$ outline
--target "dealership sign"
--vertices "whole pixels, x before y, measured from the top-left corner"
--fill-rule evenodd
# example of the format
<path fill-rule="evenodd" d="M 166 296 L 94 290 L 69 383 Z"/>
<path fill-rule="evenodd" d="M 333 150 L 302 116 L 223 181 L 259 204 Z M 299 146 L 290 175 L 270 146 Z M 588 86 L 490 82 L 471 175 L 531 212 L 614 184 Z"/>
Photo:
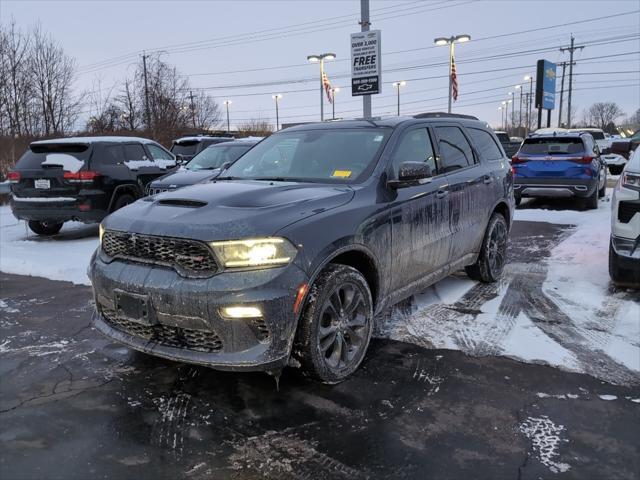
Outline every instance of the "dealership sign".
<path fill-rule="evenodd" d="M 352 96 L 356 96 L 376 94 L 380 93 L 381 59 L 381 53 L 380 30 L 371 30 L 373 31 L 361 32 L 351 34 L 351 58 L 352 80 Z"/>
<path fill-rule="evenodd" d="M 556 79 L 556 64 L 542 59 L 537 61 L 536 91 L 535 102 L 536 108 L 541 109 L 539 108 L 550 110 L 554 109 L 555 105 Z"/>

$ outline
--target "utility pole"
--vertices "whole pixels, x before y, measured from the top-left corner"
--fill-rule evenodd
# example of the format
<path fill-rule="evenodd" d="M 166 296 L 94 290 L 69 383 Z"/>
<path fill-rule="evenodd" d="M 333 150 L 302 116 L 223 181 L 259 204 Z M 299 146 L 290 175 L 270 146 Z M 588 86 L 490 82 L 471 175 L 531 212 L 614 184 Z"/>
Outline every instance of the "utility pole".
<path fill-rule="evenodd" d="M 190 102 L 190 106 L 192 119 L 193 126 L 195 130 L 196 127 L 195 110 L 195 107 L 193 99 L 193 94 L 191 90 L 189 93 Z"/>
<path fill-rule="evenodd" d="M 571 128 L 571 117 L 572 113 L 571 109 L 572 97 L 572 79 L 574 60 L 574 51 L 583 49 L 585 46 L 574 46 L 575 39 L 572 33 L 571 38 L 570 47 L 566 48 L 560 48 L 561 52 L 569 51 L 570 55 L 569 66 L 569 78 L 568 101 L 567 124 L 567 128 Z"/>
<path fill-rule="evenodd" d="M 567 62 L 561 62 L 560 65 L 562 68 L 561 86 L 560 95 L 559 107 L 558 122 L 558 128 L 562 127 L 562 122 L 563 102 L 564 90 L 565 76 L 565 72 L 567 64 Z"/>
<path fill-rule="evenodd" d="M 361 0 L 361 19 L 359 23 L 361 26 L 361 32 L 366 32 L 370 30 L 369 0 Z M 372 113 L 371 102 L 371 95 L 363 95 L 363 117 L 367 119 L 371 118 Z"/>
<path fill-rule="evenodd" d="M 145 112 L 147 127 L 150 131 L 151 127 L 149 107 L 148 82 L 147 77 L 147 67 L 146 60 L 148 56 L 144 52 L 142 57 L 143 61 L 143 68 L 144 80 L 145 102 Z"/>

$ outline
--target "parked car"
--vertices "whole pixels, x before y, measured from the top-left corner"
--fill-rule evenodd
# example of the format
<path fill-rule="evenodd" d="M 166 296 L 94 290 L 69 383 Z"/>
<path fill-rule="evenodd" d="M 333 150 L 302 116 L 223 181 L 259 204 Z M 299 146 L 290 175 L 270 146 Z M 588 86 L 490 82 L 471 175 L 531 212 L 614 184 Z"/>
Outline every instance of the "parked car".
<path fill-rule="evenodd" d="M 629 137 L 612 141 L 611 149 L 610 153 L 619 155 L 624 157 L 627 161 L 640 144 L 640 130 L 638 130 Z"/>
<path fill-rule="evenodd" d="M 518 150 L 522 142 L 520 141 L 513 141 L 506 132 L 502 131 L 494 131 L 503 148 L 508 158 L 511 158 Z"/>
<path fill-rule="evenodd" d="M 221 136 L 199 135 L 187 136 L 174 140 L 170 151 L 175 155 L 178 161 L 182 163 L 190 160 L 197 154 L 208 147 L 215 144 L 232 141 L 234 140 L 234 136 Z"/>
<path fill-rule="evenodd" d="M 513 157 L 515 199 L 517 206 L 523 197 L 574 197 L 583 198 L 587 208 L 594 209 L 598 207 L 598 199 L 606 194 L 606 166 L 600 157 L 599 151 L 591 134 L 578 132 L 561 132 L 552 134 L 534 134 L 526 138 L 518 152 Z"/>
<path fill-rule="evenodd" d="M 619 175 L 623 170 L 628 161 L 625 157 L 619 154 L 615 153 L 607 153 L 600 155 L 602 159 L 607 166 L 609 171 L 612 175 Z"/>
<path fill-rule="evenodd" d="M 211 180 L 219 175 L 223 166 L 230 166 L 242 155 L 262 139 L 256 136 L 251 138 L 219 143 L 209 146 L 196 155 L 184 166 L 151 182 L 147 187 L 147 194 L 152 195 Z"/>
<path fill-rule="evenodd" d="M 492 130 L 474 117 L 443 114 L 424 114 L 380 120 L 352 120 L 292 127 L 273 134 L 248 151 L 212 183 L 200 184 L 143 199 L 109 216 L 102 224 L 100 245 L 92 259 L 89 272 L 96 298 L 95 327 L 108 337 L 142 351 L 165 358 L 207 365 L 216 369 L 261 370 L 278 374 L 285 365 L 297 365 L 323 382 L 337 383 L 355 371 L 365 355 L 372 333 L 374 314 L 465 266 L 470 278 L 494 283 L 502 274 L 514 206 L 511 168 Z"/>
<path fill-rule="evenodd" d="M 640 287 L 640 149 L 636 149 L 632 157 L 623 172 L 614 189 L 612 200 L 612 223 L 609 253 L 609 271 L 611 278 L 615 283 Z"/>
<path fill-rule="evenodd" d="M 30 229 L 38 235 L 52 235 L 58 233 L 66 221 L 74 220 L 86 223 L 99 222 L 108 214 L 134 201 L 143 195 L 146 184 L 176 166 L 175 157 L 161 145 L 149 139 L 130 137 L 106 137 L 76 137 L 32 142 L 7 177 L 11 184 L 11 206 L 13 213 L 18 219 L 27 220 Z"/>
<path fill-rule="evenodd" d="M 606 138 L 605 133 L 602 129 L 596 128 L 584 127 L 586 128 L 576 128 L 567 130 L 570 132 L 583 132 L 591 134 L 599 149 L 601 153 L 604 152 L 608 152 L 611 147 L 612 142 L 610 139 Z"/>

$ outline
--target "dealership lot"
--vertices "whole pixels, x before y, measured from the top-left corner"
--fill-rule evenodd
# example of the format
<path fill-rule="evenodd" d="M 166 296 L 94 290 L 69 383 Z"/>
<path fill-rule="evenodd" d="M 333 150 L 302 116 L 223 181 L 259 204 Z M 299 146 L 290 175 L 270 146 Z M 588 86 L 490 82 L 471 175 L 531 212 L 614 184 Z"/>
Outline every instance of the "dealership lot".
<path fill-rule="evenodd" d="M 606 254 L 609 203 L 605 199 L 593 213 L 569 204 L 530 202 L 517 211 L 504 281 L 496 285 L 479 285 L 458 273 L 379 317 L 376 338 L 362 368 L 351 378 L 334 388 L 312 382 L 286 369 L 278 386 L 268 375 L 223 373 L 145 356 L 104 339 L 89 326 L 93 307 L 89 287 L 62 282 L 2 273 L 0 364 L 0 414 L 2 419 L 0 475 L 12 478 L 35 478 L 45 473 L 56 478 L 120 477 L 159 474 L 190 478 L 328 478 L 385 476 L 395 478 L 436 475 L 441 477 L 536 478 L 563 472 L 581 478 L 633 478 L 639 470 L 640 452 L 633 425 L 640 426 L 640 352 L 637 291 L 612 288 L 607 281 Z M 34 240 L 3 206 L 1 210 L 2 271 L 20 270 L 34 275 L 86 284 L 85 265 L 96 243 L 96 227 L 72 224 L 51 240 Z"/>

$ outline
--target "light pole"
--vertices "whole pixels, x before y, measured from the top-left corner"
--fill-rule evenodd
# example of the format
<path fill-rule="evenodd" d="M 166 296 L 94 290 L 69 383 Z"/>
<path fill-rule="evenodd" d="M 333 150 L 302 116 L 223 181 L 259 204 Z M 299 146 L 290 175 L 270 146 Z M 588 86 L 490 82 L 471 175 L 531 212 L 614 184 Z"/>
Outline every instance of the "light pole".
<path fill-rule="evenodd" d="M 508 103 L 511 103 L 512 105 L 512 112 L 510 120 L 512 128 L 513 128 L 514 118 L 515 115 L 514 112 L 515 103 L 513 101 L 514 96 L 514 92 L 512 91 L 511 90 L 508 94 L 510 98 L 509 97 Z"/>
<path fill-rule="evenodd" d="M 227 133 L 230 133 L 230 124 L 229 109 L 229 105 L 233 102 L 229 100 L 225 100 L 223 103 L 225 104 L 226 108 L 227 126 Z"/>
<path fill-rule="evenodd" d="M 398 81 L 393 83 L 393 85 L 397 90 L 397 115 L 400 116 L 400 93 L 401 87 L 405 86 L 406 85 L 406 81 Z"/>
<path fill-rule="evenodd" d="M 522 126 L 522 110 L 523 94 L 523 90 L 522 85 L 517 85 L 513 88 L 520 91 L 520 96 L 519 113 L 518 134 L 520 134 L 520 130 Z"/>
<path fill-rule="evenodd" d="M 452 101 L 452 70 L 454 58 L 454 44 L 467 42 L 472 38 L 466 34 L 461 34 L 463 35 L 452 36 L 448 38 L 444 37 L 440 37 L 435 39 L 434 40 L 435 45 L 441 46 L 445 45 L 449 45 L 449 90 L 448 109 L 448 113 L 451 113 Z"/>
<path fill-rule="evenodd" d="M 525 81 L 529 80 L 530 84 L 529 94 L 528 101 L 528 108 L 527 123 L 526 134 L 528 135 L 531 123 L 531 108 L 533 100 L 532 99 L 533 77 L 532 75 L 528 75 L 524 77 Z"/>
<path fill-rule="evenodd" d="M 502 106 L 501 108 L 502 108 L 504 114 L 503 121 L 503 129 L 506 133 L 507 129 L 506 122 L 506 112 L 508 109 L 508 105 L 506 101 L 502 101 L 504 102 L 501 102 Z"/>
<path fill-rule="evenodd" d="M 501 113 L 501 120 L 500 118 L 501 123 L 500 128 L 503 128 L 503 117 L 504 119 L 503 107 L 501 106 L 499 106 L 498 109 Z"/>
<path fill-rule="evenodd" d="M 276 121 L 276 131 L 280 130 L 279 129 L 279 101 L 282 97 L 282 95 L 280 94 L 274 94 L 276 95 L 272 95 L 272 97 L 275 101 Z"/>
<path fill-rule="evenodd" d="M 337 94 L 340 90 L 340 88 L 338 87 L 333 87 L 330 89 L 332 93 L 332 100 L 333 98 L 332 105 L 332 119 L 335 120 L 335 112 L 336 96 L 336 92 Z"/>
<path fill-rule="evenodd" d="M 333 53 L 325 53 L 317 55 L 311 55 L 307 56 L 307 60 L 313 63 L 319 63 L 320 69 L 320 113 L 321 121 L 325 120 L 324 119 L 324 103 L 323 94 L 324 60 L 332 60 L 336 58 L 336 55 Z"/>

